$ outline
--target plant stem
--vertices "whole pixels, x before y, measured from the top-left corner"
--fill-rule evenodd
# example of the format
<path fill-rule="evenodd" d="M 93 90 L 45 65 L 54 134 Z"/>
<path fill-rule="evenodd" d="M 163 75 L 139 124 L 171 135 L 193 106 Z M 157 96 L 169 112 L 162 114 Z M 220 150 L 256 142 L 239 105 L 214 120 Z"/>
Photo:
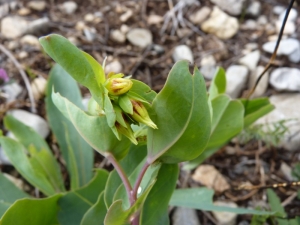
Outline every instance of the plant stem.
<path fill-rule="evenodd" d="M 132 193 L 134 201 L 136 201 L 138 192 L 138 189 L 141 183 L 142 179 L 143 178 L 145 173 L 150 165 L 150 164 L 146 161 L 141 170 L 139 174 L 133 189 Z"/>
<path fill-rule="evenodd" d="M 131 206 L 132 205 L 134 204 L 135 200 L 133 196 L 132 188 L 127 176 L 124 171 L 120 164 L 119 163 L 116 159 L 112 154 L 108 154 L 106 157 L 112 164 L 116 170 L 120 177 L 125 187 Z"/>

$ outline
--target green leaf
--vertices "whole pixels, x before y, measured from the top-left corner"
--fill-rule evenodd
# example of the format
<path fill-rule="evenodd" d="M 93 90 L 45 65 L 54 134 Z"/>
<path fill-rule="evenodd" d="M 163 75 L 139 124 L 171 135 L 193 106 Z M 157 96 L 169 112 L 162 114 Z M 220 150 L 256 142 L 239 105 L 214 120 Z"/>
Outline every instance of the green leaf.
<path fill-rule="evenodd" d="M 156 96 L 156 92 L 152 90 L 151 89 L 149 86 L 142 82 L 134 79 L 131 79 L 131 80 L 133 83 L 133 85 L 127 94 L 129 96 L 135 97 L 138 98 L 142 98 L 149 102 L 149 103 L 153 103 L 152 102 Z"/>
<path fill-rule="evenodd" d="M 107 212 L 107 211 L 104 200 L 104 192 L 102 192 L 99 196 L 97 202 L 85 213 L 80 225 L 103 225 L 104 223 L 104 219 Z"/>
<path fill-rule="evenodd" d="M 5 211 L 17 200 L 22 198 L 26 198 L 30 197 L 30 196 L 18 188 L 7 178 L 1 173 L 0 174 L 0 218 L 1 218 Z"/>
<path fill-rule="evenodd" d="M 0 224 L 7 225 L 39 225 L 43 224 L 52 225 L 58 225 L 56 215 L 58 210 L 57 203 L 58 199 L 63 195 L 61 194 L 57 194 L 48 198 L 40 199 L 25 199 L 17 200 L 6 212 L 1 219 Z"/>
<path fill-rule="evenodd" d="M 127 155 L 120 161 L 120 165 L 121 165 L 126 175 L 129 177 L 134 171 L 138 166 L 142 160 L 146 157 L 146 146 L 139 146 L 131 145 L 131 146 Z M 115 170 L 110 173 L 106 186 L 104 196 L 105 202 L 107 209 L 110 207 L 113 202 L 114 196 L 119 188 L 123 185 L 121 180 L 117 172 Z"/>
<path fill-rule="evenodd" d="M 272 189 L 267 189 L 267 192 L 268 200 L 271 210 L 276 212 L 280 213 L 281 217 L 286 217 L 287 215 L 284 209 L 281 205 L 281 202 L 279 198 L 276 194 Z M 289 225 L 289 223 L 287 219 L 276 218 L 277 223 L 280 225 Z"/>
<path fill-rule="evenodd" d="M 34 186 L 38 188 L 47 196 L 55 194 L 56 192 L 55 188 L 53 187 L 45 175 L 40 171 L 33 167 L 29 160 L 27 156 L 24 148 L 21 144 L 14 140 L 6 137 L 0 137 L 0 142 L 5 153 L 18 172 L 30 183 Z"/>
<path fill-rule="evenodd" d="M 245 128 L 252 124 L 253 123 L 258 119 L 272 111 L 275 107 L 270 102 L 268 98 L 256 98 L 258 99 L 249 100 L 245 99 L 241 99 L 242 104 L 243 104 L 245 109 L 244 122 L 244 126 Z"/>
<path fill-rule="evenodd" d="M 202 76 L 195 66 L 194 75 L 190 74 L 187 61 L 179 61 L 173 67 L 163 88 L 153 101 L 153 109 L 156 114 L 152 119 L 159 129 L 154 130 L 149 128 L 148 133 L 148 162 L 152 163 L 158 159 L 167 163 L 175 163 L 194 159 L 201 154 L 205 147 L 210 135 L 211 122 L 209 108 L 207 102 L 207 96 L 205 82 Z"/>
<path fill-rule="evenodd" d="M 55 34 L 53 34 L 46 36 L 39 39 L 42 46 L 48 55 L 55 61 L 61 65 L 64 70 L 72 76 L 75 80 L 89 89 L 92 95 L 99 105 L 103 105 L 103 98 L 101 90 L 98 84 L 103 83 L 105 79 L 103 70 L 100 64 L 94 59 L 86 53 L 85 53 L 80 50 L 67 39 L 59 35 Z"/>
<path fill-rule="evenodd" d="M 218 68 L 214 77 L 210 85 L 209 92 L 209 98 L 210 102 L 212 100 L 219 95 L 224 94 L 226 91 L 226 77 L 225 72 L 223 68 Z"/>
<path fill-rule="evenodd" d="M 79 225 L 85 213 L 96 203 L 101 192 L 104 190 L 108 176 L 108 171 L 98 169 L 93 179 L 86 185 L 76 190 L 70 192 L 65 195 L 59 200 L 58 204 L 60 208 L 58 215 L 59 225 Z"/>
<path fill-rule="evenodd" d="M 128 96 L 125 94 L 126 95 L 121 95 L 118 100 L 119 102 L 120 107 L 124 110 L 123 111 L 127 113 L 132 115 L 133 113 L 133 106 Z"/>
<path fill-rule="evenodd" d="M 212 121 L 212 125 L 211 136 L 207 145 L 205 149 L 209 149 L 219 147 L 223 145 L 240 132 L 243 128 L 243 121 L 244 109 L 242 104 L 237 100 L 232 100 L 226 95 L 220 95 L 215 98 L 212 101 L 213 114 Z"/>
<path fill-rule="evenodd" d="M 30 152 L 30 162 L 35 170 L 39 170 L 37 164 L 33 165 L 32 162 L 39 162 L 38 164 L 42 166 L 45 169 L 40 170 L 41 174 L 48 178 L 49 181 L 56 191 L 57 192 L 65 191 L 64 184 L 59 164 L 53 155 L 47 144 L 43 138 L 30 127 L 24 124 L 10 115 L 6 115 L 4 119 L 4 123 L 7 129 L 9 129 L 15 136 L 25 147 L 28 150 L 32 149 L 33 150 L 28 152 Z"/>
<path fill-rule="evenodd" d="M 125 136 L 120 142 L 116 137 L 112 131 L 112 129 L 108 126 L 107 121 L 105 116 L 91 116 L 86 113 L 66 99 L 62 97 L 59 93 L 52 93 L 52 99 L 54 103 L 61 112 L 71 121 L 78 132 L 80 133 L 87 143 L 101 154 L 105 156 L 109 152 L 113 154 L 117 159 L 123 158 L 126 154 L 129 148 L 131 142 Z"/>
<path fill-rule="evenodd" d="M 251 221 L 251 225 L 262 225 L 266 224 L 267 219 L 271 216 L 269 215 L 253 215 Z"/>
<path fill-rule="evenodd" d="M 92 177 L 93 160 L 93 150 L 81 136 L 70 121 L 60 112 L 54 104 L 51 98 L 52 88 L 53 88 L 63 96 L 80 108 L 83 108 L 81 93 L 76 82 L 60 65 L 56 64 L 50 72 L 46 92 L 46 109 L 49 125 L 55 136 L 58 143 L 70 175 L 71 189 L 72 190 L 87 184 Z"/>
<path fill-rule="evenodd" d="M 147 197 L 142 210 L 141 215 L 141 225 L 164 225 L 169 224 L 168 207 L 171 196 L 175 188 L 178 177 L 179 170 L 177 164 L 163 164 L 160 169 L 157 178 L 157 180 Z"/>
<path fill-rule="evenodd" d="M 106 215 L 104 222 L 105 225 L 124 225 L 128 223 L 131 216 L 135 213 L 140 210 L 143 205 L 146 198 L 155 182 L 156 181 L 152 181 L 152 182 L 136 201 L 133 206 L 126 210 L 123 209 L 122 204 L 122 200 L 118 200 L 113 203 L 110 207 Z"/>
<path fill-rule="evenodd" d="M 174 191 L 169 204 L 172 206 L 191 208 L 192 208 L 205 211 L 218 211 L 223 212 L 221 211 L 232 212 L 238 214 L 244 214 L 265 215 L 273 215 L 276 213 L 272 212 L 263 211 L 248 209 L 240 208 L 236 208 L 221 206 L 217 206 L 213 204 L 213 197 L 214 191 L 210 189 L 206 188 L 191 188 L 189 189 L 178 189 Z"/>

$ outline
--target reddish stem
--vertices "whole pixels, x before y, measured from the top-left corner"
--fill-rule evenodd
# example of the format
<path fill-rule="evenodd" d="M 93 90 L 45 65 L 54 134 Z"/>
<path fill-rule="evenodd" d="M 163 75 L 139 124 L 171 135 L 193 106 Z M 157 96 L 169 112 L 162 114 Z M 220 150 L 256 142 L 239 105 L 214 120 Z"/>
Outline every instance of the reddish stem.
<path fill-rule="evenodd" d="M 147 161 L 146 161 L 141 170 L 140 174 L 139 174 L 133 189 L 132 193 L 134 201 L 138 200 L 137 199 L 138 189 L 140 185 L 144 175 L 145 175 L 145 173 L 150 165 Z"/>

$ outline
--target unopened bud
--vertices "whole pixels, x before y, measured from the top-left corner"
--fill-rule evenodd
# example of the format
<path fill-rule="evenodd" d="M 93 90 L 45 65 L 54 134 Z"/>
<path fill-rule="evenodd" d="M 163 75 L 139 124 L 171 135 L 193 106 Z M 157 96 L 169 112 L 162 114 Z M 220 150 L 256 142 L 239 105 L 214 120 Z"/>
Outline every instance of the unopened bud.
<path fill-rule="evenodd" d="M 122 78 L 110 78 L 105 86 L 107 89 L 109 93 L 109 94 L 114 95 L 120 95 L 125 93 L 130 90 L 133 84 L 131 80 L 130 79 Z"/>
<path fill-rule="evenodd" d="M 157 127 L 155 123 L 150 119 L 148 112 L 144 105 L 140 102 L 139 101 L 131 100 L 131 102 L 133 106 L 133 111 L 132 118 L 138 122 L 142 123 L 154 129 L 157 129 Z"/>
<path fill-rule="evenodd" d="M 129 123 L 126 122 L 127 127 L 122 126 L 122 125 L 117 122 L 115 124 L 116 129 L 117 127 L 118 132 L 122 134 L 128 138 L 133 144 L 137 145 L 138 143 L 130 126 Z"/>

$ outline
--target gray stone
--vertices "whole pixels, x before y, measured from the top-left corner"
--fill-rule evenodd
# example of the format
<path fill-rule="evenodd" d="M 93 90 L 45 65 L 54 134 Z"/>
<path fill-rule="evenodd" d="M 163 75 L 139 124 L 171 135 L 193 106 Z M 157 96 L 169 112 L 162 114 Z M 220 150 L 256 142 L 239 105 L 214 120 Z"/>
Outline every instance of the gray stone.
<path fill-rule="evenodd" d="M 30 14 L 31 12 L 32 11 L 28 8 L 24 7 L 22 8 L 20 8 L 17 13 L 18 13 L 18 15 L 22 16 L 26 16 Z"/>
<path fill-rule="evenodd" d="M 246 13 L 252 16 L 256 17 L 260 14 L 261 8 L 261 3 L 258 1 L 251 1 L 246 11 Z"/>
<path fill-rule="evenodd" d="M 38 77 L 34 79 L 31 83 L 32 94 L 33 94 L 35 100 L 39 100 L 43 95 L 44 97 L 44 95 L 46 88 L 47 84 L 47 80 L 45 78 L 41 77 Z"/>
<path fill-rule="evenodd" d="M 125 22 L 130 19 L 133 15 L 133 11 L 129 9 L 128 9 L 125 13 L 120 16 L 120 20 L 121 22 Z"/>
<path fill-rule="evenodd" d="M 284 28 L 283 34 L 286 34 L 287 35 L 295 33 L 296 30 L 296 26 L 294 22 L 292 21 L 287 21 Z M 275 25 L 276 27 L 276 32 L 279 33 L 282 25 L 282 21 L 276 21 Z"/>
<path fill-rule="evenodd" d="M 288 56 L 293 53 L 299 49 L 300 44 L 298 40 L 297 39 L 289 38 L 287 39 L 281 40 L 280 44 L 277 51 L 277 55 L 284 55 Z M 272 54 L 275 48 L 276 42 L 277 41 L 272 41 L 270 42 L 264 43 L 262 47 L 264 51 Z"/>
<path fill-rule="evenodd" d="M 215 211 L 212 211 L 213 214 L 215 218 L 216 218 L 220 225 L 234 225 L 236 224 L 237 214 L 235 213 L 227 212 L 223 211 L 219 212 Z M 227 207 L 236 208 L 238 207 L 236 203 L 232 202 L 219 201 L 215 201 L 213 205 Z"/>
<path fill-rule="evenodd" d="M 78 6 L 76 2 L 72 1 L 67 1 L 65 2 L 59 7 L 62 12 L 66 14 L 72 14 L 77 10 Z"/>
<path fill-rule="evenodd" d="M 94 40 L 95 40 L 96 36 L 97 36 L 97 32 L 95 28 L 93 27 L 87 27 L 83 29 L 83 32 L 87 40 L 91 42 Z"/>
<path fill-rule="evenodd" d="M 38 115 L 28 112 L 24 110 L 14 109 L 16 110 L 11 110 L 7 112 L 7 113 L 11 115 L 26 125 L 34 129 L 41 137 L 46 138 L 50 132 L 49 127 L 47 123 L 43 118 Z"/>
<path fill-rule="evenodd" d="M 189 16 L 189 20 L 193 23 L 199 25 L 206 19 L 207 19 L 210 13 L 211 13 L 211 9 L 209 7 L 205 6 L 201 8 L 196 12 L 194 13 Z"/>
<path fill-rule="evenodd" d="M 296 9 L 292 8 L 289 13 L 288 18 L 288 19 L 286 20 L 295 22 L 297 18 L 298 14 Z M 285 16 L 286 10 L 285 10 L 281 12 L 279 16 L 279 20 L 282 21 L 283 21 Z"/>
<path fill-rule="evenodd" d="M 30 35 L 26 35 L 24 36 L 20 39 L 20 43 L 24 45 L 27 45 L 25 44 L 33 46 L 37 48 L 40 48 L 40 44 L 38 38 L 36 36 Z"/>
<path fill-rule="evenodd" d="M 240 58 L 239 63 L 243 65 L 247 66 L 247 67 L 250 71 L 254 71 L 256 68 L 260 58 L 260 51 L 258 50 L 254 50 L 256 51 L 251 52 L 244 56 L 245 57 Z"/>
<path fill-rule="evenodd" d="M 149 15 L 147 19 L 147 23 L 150 25 L 154 25 L 159 24 L 164 20 L 162 16 L 153 14 Z"/>
<path fill-rule="evenodd" d="M 197 213 L 195 209 L 179 207 L 177 207 L 172 217 L 173 225 L 200 225 Z"/>
<path fill-rule="evenodd" d="M 40 18 L 32 21 L 28 23 L 28 25 L 26 29 L 25 33 L 30 34 L 44 33 L 48 31 L 49 27 L 49 25 L 50 21 L 48 17 L 43 17 L 45 18 Z"/>
<path fill-rule="evenodd" d="M 274 13 L 276 14 L 279 15 L 285 10 L 285 7 L 277 5 L 275 7 L 274 5 L 273 12 Z"/>
<path fill-rule="evenodd" d="M 194 61 L 193 55 L 191 49 L 186 45 L 179 45 L 174 48 L 173 54 L 172 57 L 173 55 L 173 60 L 176 62 L 180 60 L 187 60 L 191 63 L 195 62 Z"/>
<path fill-rule="evenodd" d="M 226 76 L 227 84 L 226 93 L 233 98 L 238 98 L 241 94 L 242 90 L 244 89 L 247 82 L 248 76 L 248 70 L 246 66 L 238 65 L 231 65 L 226 71 Z"/>
<path fill-rule="evenodd" d="M 27 3 L 27 7 L 34 10 L 39 11 L 44 11 L 46 7 L 47 6 L 46 1 L 31 1 Z"/>
<path fill-rule="evenodd" d="M 200 66 L 201 66 L 200 71 L 205 78 L 209 80 L 211 80 L 213 77 L 216 71 L 216 61 L 213 55 L 209 55 L 207 56 L 206 56 L 201 59 Z"/>
<path fill-rule="evenodd" d="M 95 18 L 94 14 L 89 13 L 84 16 L 84 21 L 88 22 L 92 22 L 96 19 Z"/>
<path fill-rule="evenodd" d="M 267 71 L 263 76 L 259 82 L 257 87 L 256 88 L 254 92 L 251 96 L 251 98 L 253 98 L 260 97 L 264 95 L 267 89 L 269 81 L 269 72 Z M 263 72 L 264 68 L 263 66 L 258 66 L 251 74 L 249 80 L 249 84 L 248 88 L 251 89 L 253 88 L 257 80 L 262 72 Z"/>
<path fill-rule="evenodd" d="M 6 38 L 10 38 L 12 39 L 17 38 L 21 36 L 26 33 L 26 31 L 28 24 L 28 20 L 27 22 L 24 18 L 16 16 L 7 16 L 1 20 L 1 34 Z"/>
<path fill-rule="evenodd" d="M 252 19 L 248 19 L 241 25 L 241 29 L 246 30 L 257 30 L 259 28 L 256 21 Z"/>
<path fill-rule="evenodd" d="M 117 60 L 113 60 L 112 62 L 108 63 L 105 67 L 105 73 L 113 72 L 116 73 L 121 73 L 123 68 L 121 63 Z"/>
<path fill-rule="evenodd" d="M 126 39 L 126 37 L 124 33 L 119 30 L 112 30 L 110 34 L 111 39 L 116 42 L 119 43 L 125 43 Z"/>
<path fill-rule="evenodd" d="M 299 63 L 300 61 L 300 42 L 298 42 L 299 44 L 298 43 L 298 48 L 290 54 L 288 55 L 289 61 L 295 63 Z"/>
<path fill-rule="evenodd" d="M 294 180 L 292 176 L 292 170 L 290 166 L 284 162 L 282 162 L 280 166 L 280 170 L 281 172 L 288 181 L 290 181 L 290 182 Z"/>
<path fill-rule="evenodd" d="M 237 32 L 239 27 L 238 20 L 234 17 L 229 16 L 217 7 L 215 6 L 208 20 L 204 21 L 201 25 L 201 29 L 206 32 L 209 33 L 213 34 L 222 39 L 228 39 L 234 36 Z"/>
<path fill-rule="evenodd" d="M 23 89 L 22 86 L 17 83 L 13 82 L 15 83 L 6 84 L 6 85 L 2 87 L 2 90 L 6 93 L 7 97 L 6 102 L 9 103 L 16 100 L 19 95 L 19 93 L 20 95 Z"/>
<path fill-rule="evenodd" d="M 288 150 L 293 151 L 299 150 L 300 142 L 300 125 L 299 121 L 300 115 L 299 111 L 300 93 L 286 93 L 284 94 L 277 94 L 270 97 L 270 102 L 275 106 L 274 110 L 265 116 L 256 121 L 256 124 L 268 124 L 281 121 L 282 120 L 286 120 L 285 126 L 289 129 L 289 132 L 284 135 L 282 142 L 281 140 L 280 146 Z"/>
<path fill-rule="evenodd" d="M 129 31 L 126 36 L 129 42 L 132 44 L 141 48 L 144 48 L 151 44 L 152 44 L 152 34 L 149 30 L 141 28 L 134 28 Z"/>
<path fill-rule="evenodd" d="M 300 69 L 295 68 L 281 67 L 282 68 L 278 68 L 272 71 L 270 78 L 270 83 L 276 90 L 281 91 L 300 91 Z"/>
<path fill-rule="evenodd" d="M 223 10 L 234 16 L 242 14 L 241 13 L 243 8 L 243 4 L 245 0 L 226 0 L 228 1 L 220 0 L 211 0 L 211 2 L 215 4 Z"/>

